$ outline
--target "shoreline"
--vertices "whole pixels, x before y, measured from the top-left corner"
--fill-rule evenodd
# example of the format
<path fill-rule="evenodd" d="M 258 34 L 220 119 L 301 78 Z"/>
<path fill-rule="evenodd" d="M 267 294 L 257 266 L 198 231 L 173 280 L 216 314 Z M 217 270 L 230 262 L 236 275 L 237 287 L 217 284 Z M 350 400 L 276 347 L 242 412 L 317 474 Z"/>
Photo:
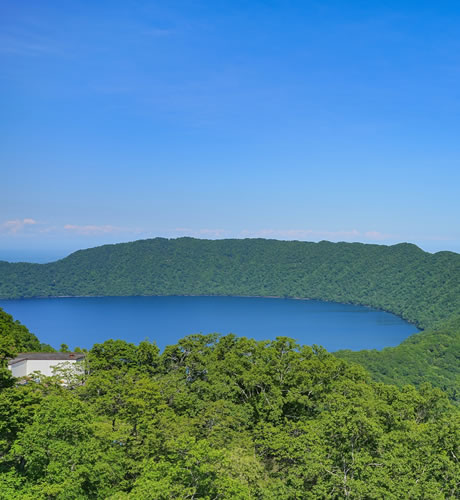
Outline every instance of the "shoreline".
<path fill-rule="evenodd" d="M 259 295 L 234 295 L 212 294 L 142 294 L 140 295 L 65 295 L 43 296 L 12 298 L 0 298 L 0 300 L 11 301 L 15 300 L 18 301 L 27 300 L 81 298 L 106 298 L 129 297 L 223 297 L 246 298 L 253 298 L 274 299 L 308 301 L 316 301 L 340 304 L 345 305 L 351 305 L 364 307 L 391 314 L 416 327 L 420 331 L 413 334 L 414 335 L 422 332 L 426 329 L 422 327 L 417 322 L 408 319 L 392 311 L 376 306 L 367 304 L 351 302 L 340 302 L 332 300 L 320 298 L 313 298 L 293 296 Z"/>

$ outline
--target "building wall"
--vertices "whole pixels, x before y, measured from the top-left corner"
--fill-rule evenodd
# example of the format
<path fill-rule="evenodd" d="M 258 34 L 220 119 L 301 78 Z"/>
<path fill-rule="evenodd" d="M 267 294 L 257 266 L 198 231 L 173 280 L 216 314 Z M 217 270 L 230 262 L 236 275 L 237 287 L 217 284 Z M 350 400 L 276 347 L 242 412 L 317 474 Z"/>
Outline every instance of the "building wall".
<path fill-rule="evenodd" d="M 22 377 L 27 375 L 27 360 L 23 360 L 8 367 L 11 369 L 13 377 Z"/>
<path fill-rule="evenodd" d="M 16 363 L 10 367 L 12 371 L 12 375 L 15 377 L 20 377 L 28 375 L 35 371 L 40 371 L 43 375 L 48 376 L 53 375 L 52 368 L 58 366 L 58 365 L 67 366 L 75 365 L 75 369 L 82 370 L 84 365 L 80 362 L 75 360 L 25 360 L 20 362 Z"/>

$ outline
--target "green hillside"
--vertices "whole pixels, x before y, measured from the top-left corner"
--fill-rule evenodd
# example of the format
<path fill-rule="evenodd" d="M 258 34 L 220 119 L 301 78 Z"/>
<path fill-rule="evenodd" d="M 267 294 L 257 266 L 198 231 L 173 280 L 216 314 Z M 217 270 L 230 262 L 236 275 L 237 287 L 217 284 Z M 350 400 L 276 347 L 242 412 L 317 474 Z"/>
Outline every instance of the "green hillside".
<path fill-rule="evenodd" d="M 390 247 L 374 245 L 238 240 L 207 241 L 185 238 L 176 240 L 154 239 L 79 251 L 58 262 L 44 265 L 0 262 L 0 289 L 3 297 L 79 295 L 202 294 L 294 296 L 363 304 L 390 310 L 427 329 L 407 339 L 397 347 L 374 351 L 340 351 L 333 355 L 318 346 L 300 346 L 286 337 L 261 342 L 232 335 L 191 335 L 160 352 L 156 345 L 145 341 L 137 346 L 121 340 L 109 340 L 90 349 L 84 375 L 65 374 L 68 385 L 61 385 L 63 374 L 17 386 L 3 368 L 0 389 L 0 499 L 131 499 L 156 498 L 291 499 L 346 498 L 439 500 L 460 497 L 460 408 L 451 402 L 460 401 L 460 255 L 448 252 L 429 255 L 413 245 L 403 244 Z M 29 331 L 0 309 L 0 333 L 3 361 L 17 349 L 45 349 Z"/>
<path fill-rule="evenodd" d="M 298 346 L 284 337 L 268 343 L 234 336 L 198 335 L 184 338 L 160 354 L 155 345 L 144 341 L 138 346 L 117 339 L 94 345 L 89 354 L 87 374 L 63 387 L 58 377 L 0 390 L 0 498 L 41 500 L 96 499 L 204 499 L 275 500 L 308 499 L 440 500 L 459 498 L 460 410 L 451 405 L 442 391 L 423 386 L 418 391 L 409 385 L 403 388 L 372 382 L 361 367 L 344 362 L 316 347 Z"/>
<path fill-rule="evenodd" d="M 4 362 L 5 359 L 18 352 L 36 351 L 40 351 L 44 349 L 48 352 L 47 345 L 41 344 L 37 337 L 28 330 L 26 326 L 22 325 L 19 321 L 15 320 L 12 316 L 0 308 L 0 364 Z"/>
<path fill-rule="evenodd" d="M 346 350 L 333 353 L 338 357 L 361 364 L 370 372 L 375 380 L 402 386 L 409 383 L 420 386 L 427 381 L 446 392 L 452 400 L 460 402 L 460 316 L 456 316 L 436 327 L 411 336 L 396 347 L 386 347 L 382 351 L 372 350 L 364 350 L 356 352 Z"/>
<path fill-rule="evenodd" d="M 460 365 L 460 323 L 453 318 L 460 314 L 460 255 L 452 252 L 426 253 L 411 243 L 391 246 L 324 242 L 317 243 L 255 239 L 214 241 L 185 238 L 171 240 L 157 238 L 114 245 L 108 245 L 76 252 L 66 258 L 50 264 L 37 264 L 0 262 L 0 297 L 6 298 L 49 296 L 106 295 L 234 295 L 298 297 L 368 305 L 394 313 L 427 330 L 408 339 L 399 346 L 381 351 L 341 352 L 336 355 L 361 363 L 370 371 L 376 380 L 403 385 L 409 382 L 419 386 L 426 380 L 446 391 L 453 400 L 459 400 L 458 390 Z"/>
<path fill-rule="evenodd" d="M 39 351 L 48 351 L 53 350 L 49 345 L 41 344 L 38 338 L 33 334 L 23 325 L 9 314 L 0 308 L 0 388 L 11 385 L 12 381 L 9 370 L 7 368 L 7 360 L 15 356 L 18 352 Z"/>
<path fill-rule="evenodd" d="M 411 244 L 400 244 L 392 246 L 323 242 L 317 243 L 255 239 L 214 241 L 183 238 L 172 240 L 158 238 L 77 251 L 66 258 L 50 264 L 36 264 L 0 262 L 0 298 L 13 298 L 47 296 L 108 295 L 249 295 L 298 297 L 368 305 L 395 313 L 423 328 L 430 327 L 460 310 L 460 255 L 449 252 L 430 254 Z"/>

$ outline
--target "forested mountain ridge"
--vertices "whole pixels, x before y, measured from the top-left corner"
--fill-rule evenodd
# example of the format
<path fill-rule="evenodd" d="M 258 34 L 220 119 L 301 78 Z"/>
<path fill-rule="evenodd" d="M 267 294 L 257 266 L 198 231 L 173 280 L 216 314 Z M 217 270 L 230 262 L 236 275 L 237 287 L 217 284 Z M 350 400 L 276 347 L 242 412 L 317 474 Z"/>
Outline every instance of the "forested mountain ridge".
<path fill-rule="evenodd" d="M 191 335 L 160 352 L 156 345 L 143 340 L 138 346 L 118 339 L 94 345 L 88 354 L 85 374 L 69 375 L 67 386 L 62 386 L 62 374 L 18 386 L 4 369 L 0 375 L 0 499 L 133 499 L 210 498 L 288 500 L 295 498 L 437 499 L 460 498 L 460 408 L 447 399 L 457 401 L 460 367 L 459 268 L 459 255 L 447 252 L 431 255 L 410 244 L 383 247 L 377 245 L 231 240 L 214 242 L 184 238 L 177 240 L 156 239 L 79 251 L 58 262 L 43 265 L 0 263 L 0 285 L 3 296 L 115 295 L 150 294 L 205 294 L 297 296 L 366 304 L 392 311 L 430 328 L 405 340 L 400 346 L 377 351 L 341 351 L 332 356 L 319 346 L 300 346 L 287 337 L 264 342 L 232 335 Z M 0 309 L 0 338 L 5 337 L 4 346 L 28 349 L 44 348 L 28 330 Z M 362 367 L 348 361 L 356 361 L 369 369 L 375 382 Z"/>
<path fill-rule="evenodd" d="M 336 355 L 364 365 L 376 380 L 403 385 L 410 382 L 419 387 L 426 380 L 446 391 L 453 400 L 459 401 L 458 389 L 460 366 L 460 322 L 454 319 L 460 312 L 460 255 L 452 252 L 426 253 L 411 243 L 391 246 L 325 242 L 315 243 L 256 239 L 238 240 L 201 240 L 190 238 L 169 239 L 157 238 L 78 251 L 63 259 L 49 264 L 36 264 L 0 262 L 0 296 L 7 298 L 43 296 L 109 295 L 250 295 L 298 297 L 368 305 L 395 313 L 427 330 L 421 334 L 412 336 L 399 346 L 381 351 L 340 352 Z"/>
<path fill-rule="evenodd" d="M 357 243 L 305 242 L 256 239 L 204 240 L 189 238 L 172 239 L 156 238 L 77 251 L 62 260 L 47 264 L 12 263 L 0 262 L 0 298 L 112 295 L 247 295 L 298 297 L 367 305 L 392 312 L 422 328 L 430 327 L 460 311 L 460 255 L 449 251 L 430 254 L 411 244 L 388 246 Z"/>

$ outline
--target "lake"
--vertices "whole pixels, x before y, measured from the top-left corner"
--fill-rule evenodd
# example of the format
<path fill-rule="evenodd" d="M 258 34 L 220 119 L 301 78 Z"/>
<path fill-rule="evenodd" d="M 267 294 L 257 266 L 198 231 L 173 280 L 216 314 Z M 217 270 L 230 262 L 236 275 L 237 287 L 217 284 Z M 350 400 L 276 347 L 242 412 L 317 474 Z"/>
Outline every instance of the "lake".
<path fill-rule="evenodd" d="M 83 297 L 40 299 L 0 300 L 0 307 L 20 321 L 43 342 L 57 348 L 64 342 L 72 349 L 76 347 L 87 348 L 111 338 L 137 343 L 145 339 L 156 342 L 161 349 L 189 334 L 218 332 L 222 334 L 232 333 L 261 340 L 273 339 L 277 336 L 290 336 L 302 344 L 319 344 L 331 351 L 342 349 L 380 349 L 387 346 L 395 346 L 419 329 L 392 314 L 367 307 L 312 300 L 248 297 L 162 296 L 157 297 Z"/>

